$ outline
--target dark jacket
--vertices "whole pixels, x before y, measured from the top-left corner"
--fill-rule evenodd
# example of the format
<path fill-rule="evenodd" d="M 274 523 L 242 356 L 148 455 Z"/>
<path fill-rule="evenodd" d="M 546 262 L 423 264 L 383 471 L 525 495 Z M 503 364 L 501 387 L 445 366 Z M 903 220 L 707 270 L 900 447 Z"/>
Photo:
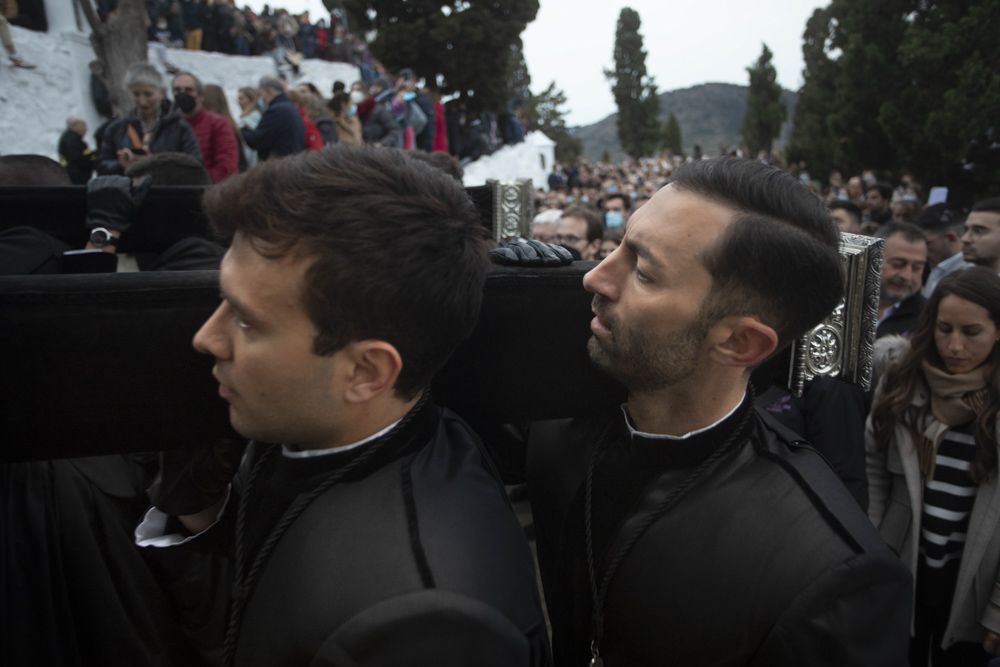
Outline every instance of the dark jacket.
<path fill-rule="evenodd" d="M 908 336 L 915 328 L 920 315 L 927 300 L 919 291 L 898 303 L 889 316 L 877 325 L 876 338 L 894 334 Z"/>
<path fill-rule="evenodd" d="M 85 141 L 78 133 L 68 128 L 61 136 L 58 145 L 58 151 L 60 158 L 60 162 L 66 169 L 72 183 L 76 185 L 82 185 L 88 182 L 94 170 L 96 158 L 94 151 L 87 146 Z"/>
<path fill-rule="evenodd" d="M 202 161 L 202 155 L 194 132 L 177 111 L 162 114 L 153 131 L 153 137 L 149 146 L 150 153 L 178 152 L 185 153 Z M 129 137 L 128 128 L 131 124 L 138 136 L 142 136 L 141 123 L 132 111 L 129 115 L 111 122 L 104 132 L 97 162 L 97 173 L 101 175 L 108 174 L 121 174 L 125 171 L 117 160 L 117 151 L 124 148 L 134 148 Z"/>
<path fill-rule="evenodd" d="M 284 533 L 251 586 L 236 649 L 237 665 L 549 665 L 548 642 L 529 549 L 500 483 L 476 436 L 456 415 L 427 404 L 397 431 L 359 449 L 306 460 L 287 459 L 275 450 L 259 469 L 247 498 L 247 530 L 240 540 L 252 560 L 286 509 L 284 494 L 290 501 L 307 493 L 291 469 L 321 470 L 317 479 L 328 479 L 323 466 L 351 467 L 368 448 L 380 448 L 307 506 Z M 238 501 L 230 497 L 223 520 L 182 547 L 144 550 L 163 570 L 179 574 L 167 587 L 176 597 L 190 627 L 221 628 L 227 605 L 207 598 L 207 589 L 227 593 L 226 561 L 199 560 L 197 551 L 229 553 L 236 538 L 231 523 Z M 233 486 L 243 494 L 249 472 L 271 446 L 250 449 Z M 210 652 L 222 642 L 219 632 L 198 642 Z"/>
<path fill-rule="evenodd" d="M 620 563 L 607 591 L 601 654 L 607 667 L 653 665 L 811 665 L 894 666 L 907 664 L 911 601 L 910 578 L 900 560 L 887 548 L 860 509 L 816 452 L 768 417 L 756 411 L 746 417 L 742 444 L 712 467 L 671 509 L 652 521 Z M 590 456 L 599 438 L 608 443 L 623 442 L 629 437 L 620 409 L 608 414 L 570 423 L 551 423 L 533 432 L 528 451 L 528 478 L 538 542 L 538 554 L 553 632 L 553 648 L 556 665 L 585 665 L 589 659 L 591 595 L 585 557 L 582 488 Z M 611 540 L 611 547 L 595 553 L 598 580 L 617 549 Z M 612 500 L 595 492 L 594 517 Z M 638 503 L 650 503 L 649 486 L 637 492 Z M 626 505 L 625 522 L 636 516 L 638 504 Z M 623 479 L 611 495 L 625 493 L 630 482 Z M 686 462 L 678 471 L 686 478 L 694 464 Z M 679 443 L 655 443 L 654 447 L 675 448 Z"/>
<path fill-rule="evenodd" d="M 256 151 L 261 160 L 298 153 L 305 149 L 305 127 L 299 111 L 286 95 L 280 93 L 269 104 L 256 128 L 242 128 L 243 137 L 247 144 Z"/>
<path fill-rule="evenodd" d="M 402 148 L 402 129 L 385 104 L 376 104 L 363 124 L 362 131 L 364 143 L 396 148 Z"/>

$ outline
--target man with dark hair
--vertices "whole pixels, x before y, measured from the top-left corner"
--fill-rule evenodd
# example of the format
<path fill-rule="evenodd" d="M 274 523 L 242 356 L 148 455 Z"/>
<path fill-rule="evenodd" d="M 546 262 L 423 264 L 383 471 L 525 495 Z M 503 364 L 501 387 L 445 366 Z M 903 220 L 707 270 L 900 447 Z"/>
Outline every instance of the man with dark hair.
<path fill-rule="evenodd" d="M 964 218 L 959 212 L 949 209 L 944 202 L 927 208 L 916 218 L 915 223 L 925 234 L 928 249 L 927 256 L 928 266 L 931 267 L 922 292 L 924 298 L 929 298 L 940 279 L 953 272 L 967 268 L 973 265 L 962 258 L 961 239 L 964 229 Z"/>
<path fill-rule="evenodd" d="M 630 219 L 622 245 L 584 277 L 584 287 L 594 293 L 589 351 L 593 363 L 626 386 L 629 398 L 621 408 L 566 423 L 546 423 L 535 429 L 528 444 L 528 469 L 540 564 L 553 632 L 556 664 L 661 665 L 904 665 L 911 609 L 909 576 L 824 461 L 799 438 L 754 409 L 749 371 L 829 315 L 842 296 L 837 233 L 823 204 L 790 175 L 755 161 L 724 158 L 689 163 Z"/>
<path fill-rule="evenodd" d="M 322 664 L 546 665 L 547 639 L 528 548 L 493 468 L 475 435 L 461 419 L 427 400 L 429 382 L 457 345 L 472 332 L 479 311 L 488 260 L 485 232 L 463 188 L 448 176 L 399 152 L 337 146 L 262 164 L 207 191 L 203 205 L 216 231 L 233 240 L 220 269 L 221 305 L 194 337 L 195 348 L 216 358 L 213 372 L 236 432 L 253 440 L 228 491 L 231 447 L 218 447 L 194 465 L 191 452 L 165 453 L 153 508 L 135 534 L 161 569 L 177 575 L 167 585 L 192 628 L 202 628 L 199 647 L 224 654 L 222 664 L 259 665 Z"/>
<path fill-rule="evenodd" d="M 830 212 L 830 216 L 841 232 L 856 234 L 860 234 L 862 230 L 861 226 L 863 214 L 859 208 L 849 201 L 843 200 L 836 200 L 829 203 L 828 207 Z"/>
<path fill-rule="evenodd" d="M 880 225 L 886 224 L 892 220 L 891 200 L 893 192 L 893 188 L 889 183 L 879 182 L 867 187 L 865 200 L 867 220 Z"/>
<path fill-rule="evenodd" d="M 176 107 L 194 131 L 200 148 L 203 161 L 212 183 L 216 183 L 238 172 L 239 162 L 239 146 L 229 121 L 220 115 L 204 108 L 204 84 L 190 72 L 179 72 L 173 77 L 172 90 Z"/>
<path fill-rule="evenodd" d="M 305 129 L 303 120 L 297 109 L 287 96 L 282 81 L 273 77 L 262 77 L 259 82 L 260 97 L 267 105 L 257 126 L 253 128 L 244 125 L 241 131 L 248 146 L 257 151 L 260 160 L 294 154 L 305 150 Z"/>
<path fill-rule="evenodd" d="M 628 219 L 630 208 L 630 201 L 628 197 L 621 193 L 614 193 L 606 196 L 604 200 L 604 221 L 607 228 L 611 229 L 624 226 Z"/>
<path fill-rule="evenodd" d="M 573 206 L 566 209 L 557 222 L 555 242 L 576 252 L 581 260 L 594 260 L 599 250 L 604 230 L 604 224 L 598 212 L 587 206 Z"/>
<path fill-rule="evenodd" d="M 908 335 L 915 326 L 926 300 L 921 293 L 924 272 L 928 259 L 928 246 L 925 233 L 914 224 L 891 222 L 880 230 L 878 236 L 885 240 L 881 278 L 880 301 L 878 311 L 879 319 L 876 334 L 878 338 L 891 334 Z"/>
<path fill-rule="evenodd" d="M 977 265 L 987 267 L 994 271 L 1000 272 L 1000 196 L 975 202 L 965 224 L 965 233 L 961 236 L 962 246 L 962 252 L 965 260 Z"/>

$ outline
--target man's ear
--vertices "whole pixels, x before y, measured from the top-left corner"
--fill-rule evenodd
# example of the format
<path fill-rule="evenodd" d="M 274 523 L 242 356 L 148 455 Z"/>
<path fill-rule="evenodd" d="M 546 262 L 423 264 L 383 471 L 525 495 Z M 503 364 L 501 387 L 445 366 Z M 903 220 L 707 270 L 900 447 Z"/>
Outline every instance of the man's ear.
<path fill-rule="evenodd" d="M 401 356 L 396 348 L 388 342 L 380 340 L 364 340 L 350 343 L 341 350 L 348 365 L 346 369 L 347 381 L 344 391 L 344 399 L 349 403 L 365 403 L 392 391 L 403 365 Z"/>
<path fill-rule="evenodd" d="M 721 365 L 748 368 L 757 366 L 769 357 L 778 346 L 778 335 L 774 329 L 753 316 L 729 316 L 721 319 L 710 329 L 708 336 L 710 344 L 710 355 L 713 360 Z"/>

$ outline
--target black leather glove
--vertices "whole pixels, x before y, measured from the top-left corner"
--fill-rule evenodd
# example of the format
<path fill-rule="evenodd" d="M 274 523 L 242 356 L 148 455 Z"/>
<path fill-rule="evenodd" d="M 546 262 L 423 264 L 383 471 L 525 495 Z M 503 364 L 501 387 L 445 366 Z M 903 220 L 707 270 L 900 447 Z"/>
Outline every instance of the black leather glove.
<path fill-rule="evenodd" d="M 571 253 L 565 248 L 559 245 L 543 243 L 535 240 L 514 239 L 500 242 L 497 247 L 490 251 L 491 259 L 497 264 L 517 266 L 561 266 L 570 264 L 573 260 Z"/>
<path fill-rule="evenodd" d="M 150 499 L 154 506 L 170 516 L 191 515 L 211 507 L 223 497 L 238 468 L 246 447 L 246 441 L 224 440 L 207 448 L 170 450 L 160 453 L 160 473 L 149 490 Z"/>
<path fill-rule="evenodd" d="M 86 224 L 87 228 L 103 227 L 124 232 L 131 224 L 135 210 L 139 207 L 152 185 L 152 179 L 147 177 L 134 187 L 130 177 L 113 175 L 95 177 L 87 184 L 87 215 Z"/>

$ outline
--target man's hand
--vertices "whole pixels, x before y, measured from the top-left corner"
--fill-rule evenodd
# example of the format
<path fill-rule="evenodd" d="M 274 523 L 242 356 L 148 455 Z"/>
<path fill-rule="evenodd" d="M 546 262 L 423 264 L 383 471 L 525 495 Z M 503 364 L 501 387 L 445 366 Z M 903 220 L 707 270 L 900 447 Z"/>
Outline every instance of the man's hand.
<path fill-rule="evenodd" d="M 224 440 L 207 448 L 170 450 L 160 453 L 160 474 L 148 492 L 153 505 L 168 515 L 177 516 L 197 515 L 220 505 L 244 454 L 246 443 L 241 441 Z"/>
<path fill-rule="evenodd" d="M 119 163 L 123 169 L 128 169 L 133 164 L 146 156 L 137 155 L 127 148 L 124 148 L 117 151 L 116 156 Z"/>
<path fill-rule="evenodd" d="M 533 240 L 515 239 L 502 242 L 495 248 L 490 251 L 491 259 L 497 264 L 517 266 L 561 266 L 570 264 L 573 260 L 571 253 L 560 245 L 548 244 Z"/>
<path fill-rule="evenodd" d="M 988 632 L 983 642 L 983 649 L 992 656 L 1000 656 L 1000 635 L 993 632 Z"/>
<path fill-rule="evenodd" d="M 130 226 L 134 214 L 145 197 L 152 184 L 152 179 L 148 177 L 134 185 L 131 179 L 124 176 L 108 175 L 94 178 L 87 184 L 87 213 L 86 224 L 87 228 L 102 227 L 123 232 Z"/>

